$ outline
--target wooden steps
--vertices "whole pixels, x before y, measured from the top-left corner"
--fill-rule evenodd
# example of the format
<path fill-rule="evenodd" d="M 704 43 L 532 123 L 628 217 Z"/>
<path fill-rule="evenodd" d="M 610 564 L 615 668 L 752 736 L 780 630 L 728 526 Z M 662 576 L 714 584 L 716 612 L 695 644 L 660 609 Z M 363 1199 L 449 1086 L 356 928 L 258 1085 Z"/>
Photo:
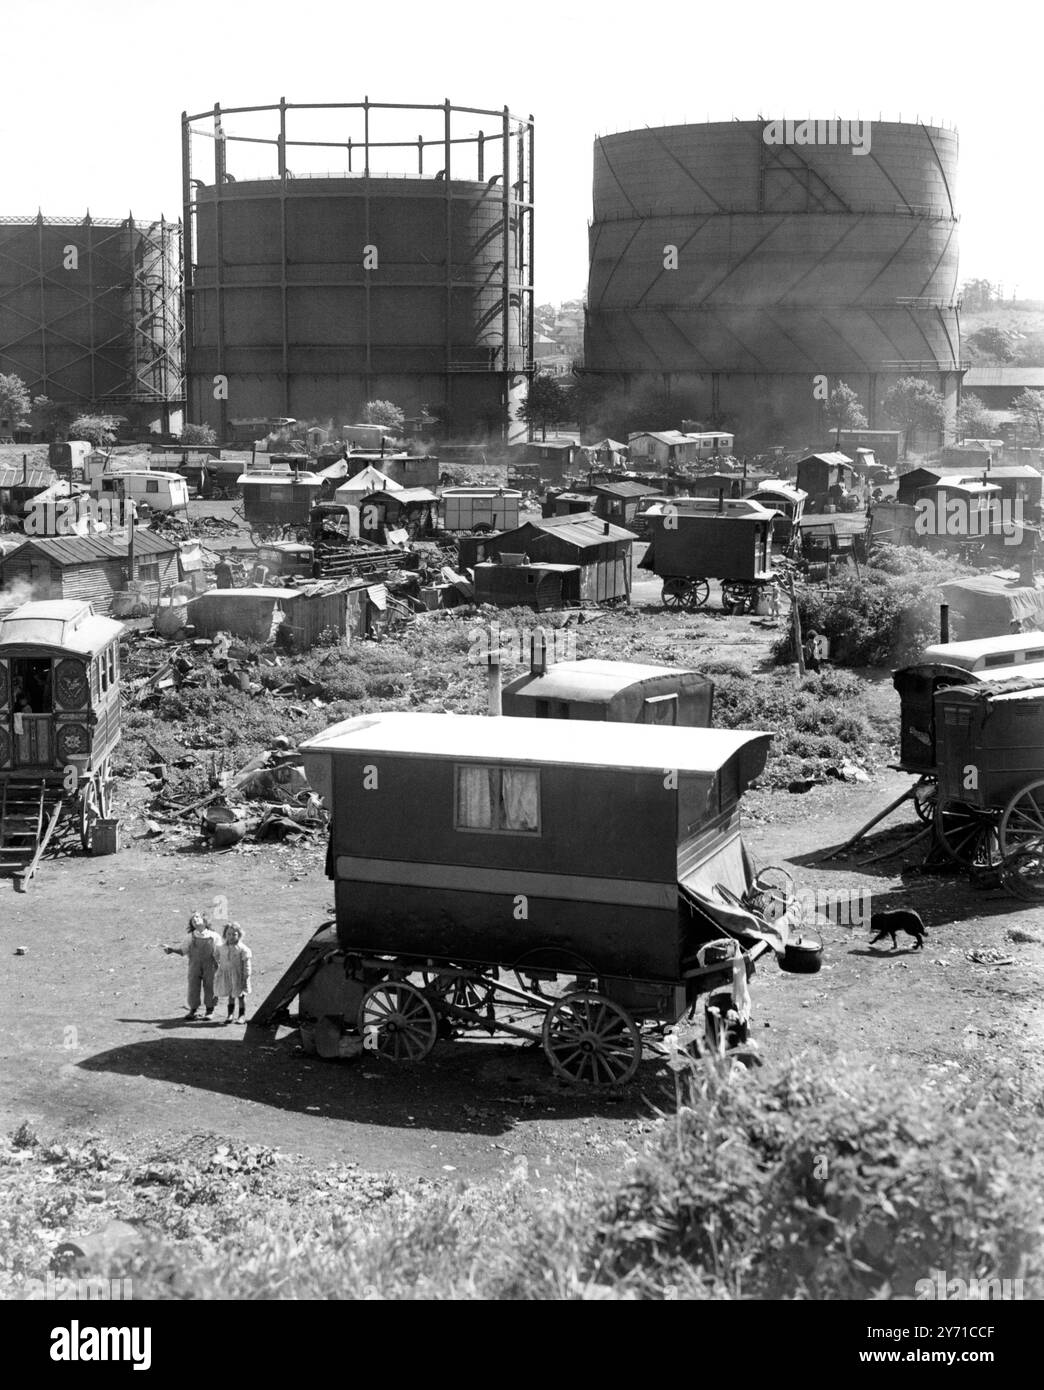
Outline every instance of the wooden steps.
<path fill-rule="evenodd" d="M 16 890 L 24 891 L 33 876 L 58 824 L 65 804 L 62 788 L 43 779 L 25 779 L 9 778 L 0 783 L 0 875 L 13 876 Z"/>

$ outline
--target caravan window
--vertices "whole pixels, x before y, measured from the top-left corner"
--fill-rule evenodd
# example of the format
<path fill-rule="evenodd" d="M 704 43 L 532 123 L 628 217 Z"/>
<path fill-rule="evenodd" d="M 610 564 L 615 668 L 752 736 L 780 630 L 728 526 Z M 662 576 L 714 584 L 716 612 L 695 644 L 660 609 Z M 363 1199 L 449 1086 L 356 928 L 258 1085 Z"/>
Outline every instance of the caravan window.
<path fill-rule="evenodd" d="M 504 768 L 475 765 L 461 765 L 456 768 L 455 801 L 455 826 L 458 830 L 526 834 L 540 834 L 540 787 L 538 770 L 527 768 Z"/>

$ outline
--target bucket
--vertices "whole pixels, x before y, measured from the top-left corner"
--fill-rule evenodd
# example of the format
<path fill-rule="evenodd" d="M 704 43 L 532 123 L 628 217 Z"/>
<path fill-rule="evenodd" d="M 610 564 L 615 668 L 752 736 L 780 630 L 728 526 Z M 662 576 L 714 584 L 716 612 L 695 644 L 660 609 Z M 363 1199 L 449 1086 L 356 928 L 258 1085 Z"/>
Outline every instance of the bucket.
<path fill-rule="evenodd" d="M 110 855 L 118 853 L 120 849 L 120 838 L 119 833 L 120 821 L 116 819 L 100 819 L 94 824 L 91 836 L 91 855 Z"/>

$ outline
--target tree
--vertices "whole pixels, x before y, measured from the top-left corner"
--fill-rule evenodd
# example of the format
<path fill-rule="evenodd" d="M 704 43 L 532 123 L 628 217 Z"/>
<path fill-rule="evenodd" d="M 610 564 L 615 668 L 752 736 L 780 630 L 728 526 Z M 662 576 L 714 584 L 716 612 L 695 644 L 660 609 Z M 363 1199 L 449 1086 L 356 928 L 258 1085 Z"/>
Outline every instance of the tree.
<path fill-rule="evenodd" d="M 378 426 L 391 431 L 396 434 L 400 434 L 404 428 L 405 416 L 404 412 L 400 407 L 389 401 L 377 399 L 366 403 L 362 413 L 362 422 Z"/>
<path fill-rule="evenodd" d="M 117 422 L 113 417 L 105 415 L 94 415 L 84 414 L 75 418 L 68 427 L 71 438 L 88 441 L 96 448 L 115 444 L 117 437 Z"/>
<path fill-rule="evenodd" d="M 211 446 L 217 443 L 216 431 L 208 424 L 201 424 L 185 423 L 180 436 L 180 442 L 186 445 Z"/>
<path fill-rule="evenodd" d="M 0 420 L 9 422 L 12 429 L 28 419 L 31 408 L 29 394 L 24 382 L 16 375 L 0 375 Z"/>
<path fill-rule="evenodd" d="M 995 297 L 995 288 L 992 283 L 983 278 L 965 282 L 961 292 L 964 309 L 969 312 L 988 308 Z"/>
<path fill-rule="evenodd" d="M 542 438 L 546 439 L 547 426 L 554 423 L 568 414 L 569 404 L 565 390 L 553 376 L 537 375 L 530 381 L 526 401 L 517 409 L 517 418 L 527 424 L 531 430 L 539 425 L 542 432 Z"/>
<path fill-rule="evenodd" d="M 835 448 L 840 448 L 840 434 L 842 430 L 855 430 L 867 428 L 868 422 L 856 391 L 842 381 L 831 390 L 824 406 L 823 415 L 828 425 L 835 429 Z"/>
<path fill-rule="evenodd" d="M 899 379 L 884 398 L 883 407 L 888 415 L 908 436 L 904 439 L 903 458 L 906 456 L 910 433 L 917 429 L 941 429 L 945 423 L 945 403 L 939 392 L 923 379 L 914 377 L 905 377 Z"/>
<path fill-rule="evenodd" d="M 1017 334 L 995 325 L 986 325 L 970 335 L 968 340 L 975 348 L 1000 362 L 1005 363 L 1013 361 L 1017 354 Z"/>
<path fill-rule="evenodd" d="M 1039 390 L 1025 389 L 1012 401 L 1012 407 L 1016 414 L 1019 424 L 1025 427 L 1035 439 L 1038 445 L 1044 444 L 1044 391 Z"/>
<path fill-rule="evenodd" d="M 64 439 L 68 437 L 68 429 L 74 417 L 74 412 L 70 407 L 54 402 L 42 394 L 32 400 L 31 418 L 34 430 L 43 434 L 48 441 Z"/>
<path fill-rule="evenodd" d="M 996 427 L 993 414 L 986 407 L 984 402 L 974 393 L 964 395 L 956 414 L 956 426 L 960 438 L 992 438 Z"/>

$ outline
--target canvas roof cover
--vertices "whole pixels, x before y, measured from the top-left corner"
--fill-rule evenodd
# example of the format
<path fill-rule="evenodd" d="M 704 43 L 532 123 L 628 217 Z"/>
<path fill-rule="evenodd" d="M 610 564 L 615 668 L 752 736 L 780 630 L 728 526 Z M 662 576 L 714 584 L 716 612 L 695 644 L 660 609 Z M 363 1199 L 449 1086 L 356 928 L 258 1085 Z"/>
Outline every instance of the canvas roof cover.
<path fill-rule="evenodd" d="M 737 753 L 746 753 L 745 781 L 762 771 L 772 734 L 766 732 L 627 724 L 613 725 L 611 740 L 602 721 L 578 722 L 563 720 L 511 720 L 489 716 L 404 712 L 381 712 L 341 721 L 299 746 L 303 756 L 355 751 L 443 759 L 492 760 L 500 763 L 620 768 L 661 772 L 665 769 L 715 775 Z"/>
<path fill-rule="evenodd" d="M 945 583 L 941 588 L 945 601 L 962 617 L 964 638 L 969 639 L 1010 636 L 1010 625 L 1015 619 L 1035 629 L 1044 629 L 1044 589 L 1021 586 L 997 575 L 984 575 Z"/>
<path fill-rule="evenodd" d="M 633 663 L 586 659 L 554 663 L 543 675 L 530 675 L 522 677 L 516 692 L 535 697 L 579 702 L 601 703 L 622 690 L 641 681 L 657 678 L 687 675 L 694 676 L 699 673 L 686 670 Z"/>

